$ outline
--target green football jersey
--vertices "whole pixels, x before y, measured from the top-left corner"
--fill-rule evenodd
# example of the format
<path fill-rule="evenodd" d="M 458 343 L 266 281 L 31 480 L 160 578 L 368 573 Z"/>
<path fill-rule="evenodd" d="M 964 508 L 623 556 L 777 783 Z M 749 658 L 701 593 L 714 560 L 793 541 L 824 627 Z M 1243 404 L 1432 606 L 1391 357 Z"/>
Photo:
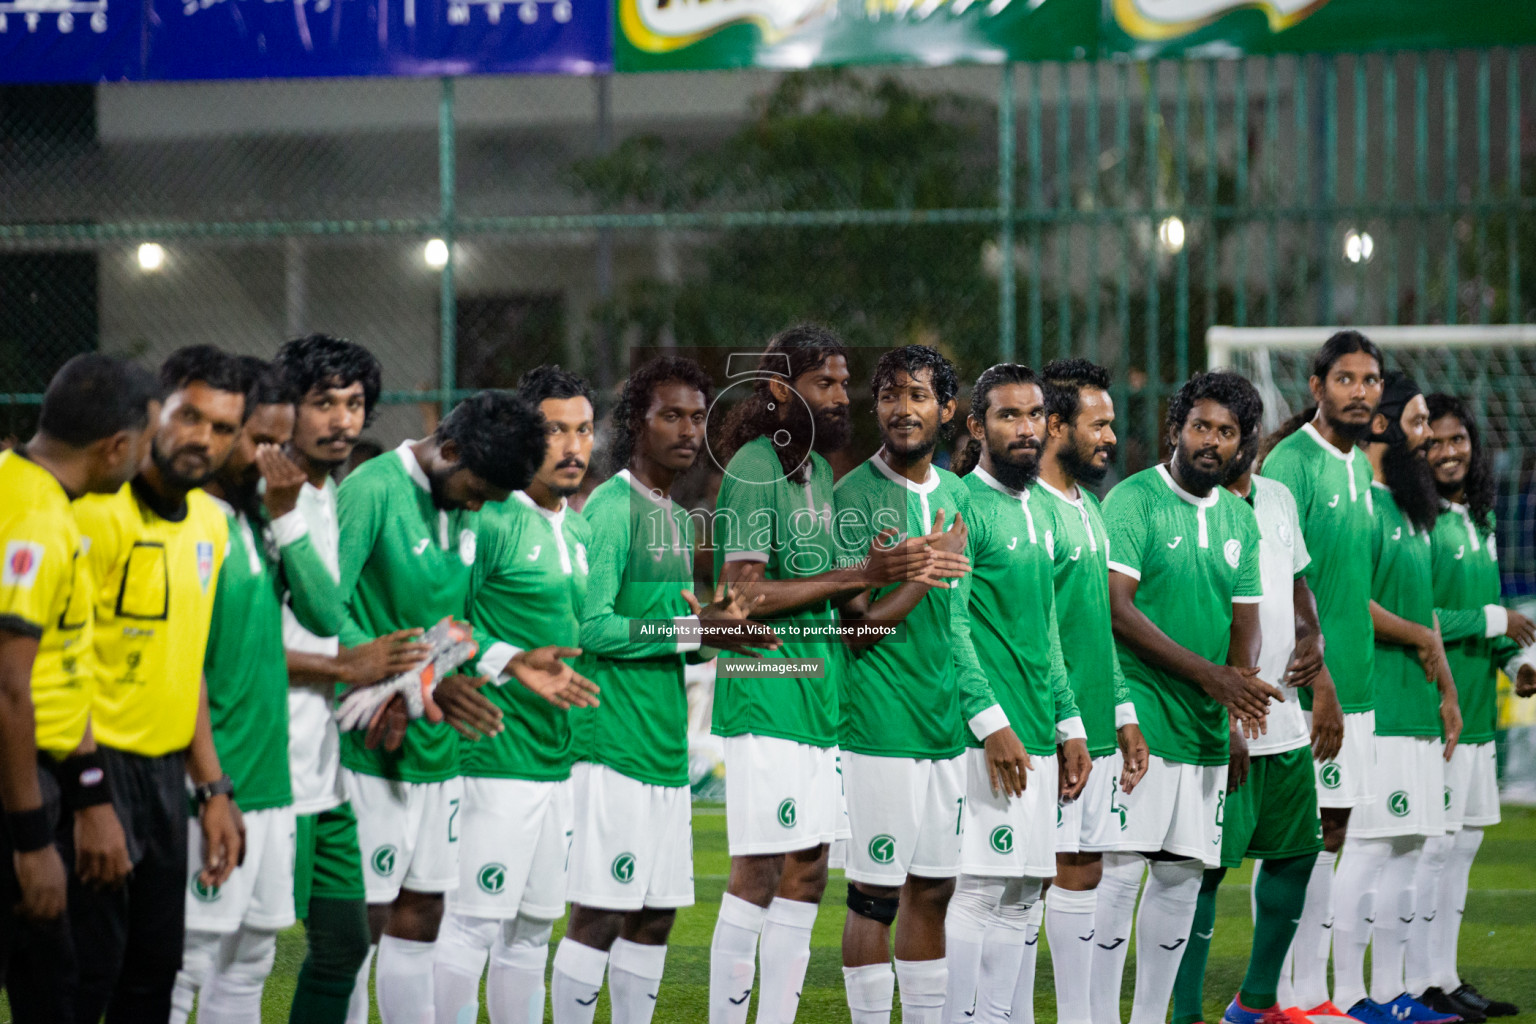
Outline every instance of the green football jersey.
<path fill-rule="evenodd" d="M 969 605 L 971 638 L 979 663 L 1017 736 L 1032 756 L 1053 756 L 1056 752 L 1056 723 L 1080 717 L 1062 659 L 1055 605 L 1052 538 L 1031 511 L 1037 491 L 1013 492 L 978 465 L 963 481 L 970 492 L 969 548 L 972 565 Z M 983 745 L 973 734 L 967 738 L 971 746 Z"/>
<path fill-rule="evenodd" d="M 434 504 L 428 479 L 406 441 L 392 452 L 366 462 L 346 478 L 338 492 L 340 589 L 347 610 L 339 640 L 349 648 L 405 628 L 429 628 L 445 616 L 465 618 L 471 572 L 476 558 L 478 514 L 467 510 L 442 511 Z M 411 723 L 399 751 L 367 750 L 361 729 L 341 734 L 342 766 L 359 773 L 410 782 L 438 782 L 459 775 L 458 733 L 447 722 L 431 723 L 422 718 Z"/>
<path fill-rule="evenodd" d="M 472 573 L 469 612 L 481 648 L 480 673 L 494 679 L 501 676 L 510 657 L 519 652 L 547 646 L 580 647 L 580 618 L 586 598 L 590 536 L 584 516 L 563 503 L 558 512 L 547 511 L 520 490 L 504 503 L 486 505 L 480 515 L 475 565 Z M 482 693 L 503 711 L 503 732 L 463 746 L 463 775 L 550 781 L 568 778 L 574 754 L 569 712 L 558 708 L 514 680 L 484 686 Z"/>
<path fill-rule="evenodd" d="M 1435 605 L 1452 675 L 1457 686 L 1463 725 L 1460 742 L 1473 744 L 1493 742 L 1497 719 L 1497 676 L 1499 667 L 1519 653 L 1519 646 L 1501 632 L 1490 638 L 1488 632 L 1507 622 L 1507 616 L 1500 613 L 1501 585 L 1494 530 L 1480 531 L 1465 505 L 1450 503 L 1442 510 L 1431 537 L 1432 571 Z"/>
<path fill-rule="evenodd" d="M 599 707 L 571 710 L 577 756 L 647 784 L 678 787 L 688 785 L 687 704 L 684 677 L 685 653 L 699 649 L 697 640 L 679 639 L 666 628 L 692 616 L 680 591 L 693 588 L 694 522 L 685 510 L 670 499 L 644 487 L 625 469 L 595 489 L 583 510 L 590 528 L 588 591 L 581 622 L 581 655 L 575 669 L 600 686 Z"/>
<path fill-rule="evenodd" d="M 288 681 L 282 635 L 282 617 L 275 575 L 264 544 L 244 515 L 219 500 L 229 522 L 229 546 L 219 574 L 204 663 L 214 744 L 224 771 L 234 783 L 236 798 L 242 810 L 252 811 L 285 806 L 293 802 L 288 760 Z"/>
<path fill-rule="evenodd" d="M 832 543 L 833 473 L 827 461 L 813 452 L 809 456 L 810 474 L 803 483 L 788 480 L 770 439 L 761 437 L 743 446 L 730 461 L 721 484 L 713 520 L 716 579 L 726 561 L 763 562 L 766 580 L 789 580 L 822 574 L 836 567 Z M 780 650 L 763 654 L 768 659 L 822 660 L 826 672 L 822 678 L 733 678 L 717 674 L 711 731 L 720 736 L 765 735 L 821 747 L 834 747 L 838 740 L 838 688 L 829 655 L 834 639 L 827 631 L 835 625 L 835 614 L 829 600 L 765 620 L 782 632 Z M 722 659 L 737 656 L 723 651 Z"/>
<path fill-rule="evenodd" d="M 1109 568 L 1139 581 L 1134 604 L 1171 640 L 1212 663 L 1224 664 L 1229 654 L 1234 603 L 1258 603 L 1262 596 L 1258 527 L 1252 508 L 1221 486 L 1200 499 L 1176 484 L 1166 465 L 1158 465 L 1127 478 L 1112 490 L 1103 504 L 1111 552 Z M 1230 758 L 1228 712 L 1195 683 L 1142 660 L 1128 645 L 1120 644 L 1119 655 L 1150 753 L 1175 762 L 1202 765 L 1226 764 Z"/>
<path fill-rule="evenodd" d="M 1368 570 L 1373 538 L 1371 485 L 1372 473 L 1367 457 L 1358 448 L 1342 454 L 1309 423 L 1279 443 L 1264 460 L 1261 474 L 1284 483 L 1295 498 L 1305 543 L 1313 559 L 1305 574 L 1317 601 L 1321 628 L 1325 639 L 1325 662 L 1336 687 L 1343 712 L 1352 713 L 1371 711 L 1375 705 L 1372 689 L 1374 646 L 1374 632 L 1369 610 L 1370 582 Z M 1303 708 L 1311 709 L 1311 688 L 1299 689 Z"/>
<path fill-rule="evenodd" d="M 1400 510 L 1387 487 L 1379 482 L 1373 484 L 1376 528 L 1373 540 L 1372 599 L 1390 612 L 1424 626 L 1433 626 L 1434 601 L 1430 534 L 1417 530 Z M 1375 644 L 1375 734 L 1395 736 L 1441 736 L 1438 689 L 1426 678 L 1414 648 L 1378 640 Z"/>
<path fill-rule="evenodd" d="M 968 609 L 970 580 L 968 575 L 952 585 L 931 588 L 904 620 L 897 633 L 860 650 L 848 649 L 843 670 L 845 717 L 841 748 L 866 755 L 934 759 L 958 757 L 966 747 L 967 723 L 997 703 L 978 664 L 971 641 Z M 959 514 L 970 519 L 969 488 L 952 473 L 932 466 L 923 484 L 914 484 L 890 468 L 878 453 L 840 479 L 836 487 L 835 539 L 843 560 L 856 564 L 867 555 L 872 540 L 886 528 L 896 529 L 899 539 L 928 533 L 939 511 L 944 510 L 947 529 Z M 872 591 L 874 601 L 895 589 L 894 585 Z"/>
<path fill-rule="evenodd" d="M 1109 545 L 1098 498 L 1082 488 L 1076 501 L 1040 480 L 1031 490 L 1031 503 L 1046 531 L 1047 545 L 1053 553 L 1056 614 L 1064 663 L 1086 734 L 1091 757 L 1111 754 L 1117 747 L 1116 708 L 1131 701 L 1113 637 L 1107 582 Z"/>

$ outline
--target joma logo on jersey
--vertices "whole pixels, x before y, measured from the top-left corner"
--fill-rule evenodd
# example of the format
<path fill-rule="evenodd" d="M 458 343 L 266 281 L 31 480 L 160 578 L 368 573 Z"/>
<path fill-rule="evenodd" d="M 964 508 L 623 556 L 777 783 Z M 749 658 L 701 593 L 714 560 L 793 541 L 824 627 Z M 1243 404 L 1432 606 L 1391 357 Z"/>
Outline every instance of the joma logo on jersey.
<path fill-rule="evenodd" d="M 776 816 L 780 825 L 785 828 L 794 828 L 797 819 L 796 804 L 794 798 L 785 798 L 778 806 Z"/>
<path fill-rule="evenodd" d="M 1178 547 L 1182 540 L 1182 535 L 1175 536 L 1173 540 L 1167 543 L 1167 547 L 1171 550 Z"/>
<path fill-rule="evenodd" d="M 1409 813 L 1410 809 L 1409 797 L 1405 790 L 1393 791 L 1388 800 L 1388 809 L 1391 814 L 1397 817 L 1404 817 Z"/>
<path fill-rule="evenodd" d="M 1341 784 L 1341 770 L 1336 763 L 1330 762 L 1323 765 L 1319 773 L 1320 782 L 1326 789 L 1337 789 Z"/>
<path fill-rule="evenodd" d="M 994 829 L 989 836 L 989 844 L 994 851 L 1000 854 L 1010 854 L 1013 849 L 1014 835 L 1012 827 L 1007 825 L 1002 825 Z"/>
<path fill-rule="evenodd" d="M 506 867 L 499 863 L 492 862 L 484 865 L 479 871 L 476 878 L 477 884 L 482 891 L 494 895 L 502 892 L 506 883 Z"/>
<path fill-rule="evenodd" d="M 632 853 L 624 852 L 615 857 L 610 869 L 613 878 L 622 884 L 628 884 L 633 880 L 636 867 L 636 859 Z"/>
<path fill-rule="evenodd" d="M 190 890 L 195 899 L 203 903 L 214 903 L 221 898 L 220 886 L 210 886 L 204 883 L 200 876 L 193 876 L 190 885 Z"/>
<path fill-rule="evenodd" d="M 894 838 L 887 834 L 881 834 L 872 838 L 868 845 L 868 852 L 871 859 L 876 863 L 887 864 L 894 860 L 896 844 Z"/>
<path fill-rule="evenodd" d="M 383 876 L 388 876 L 392 874 L 395 868 L 397 853 L 397 847 L 387 844 L 379 847 L 375 850 L 370 858 L 370 865 L 376 873 Z"/>

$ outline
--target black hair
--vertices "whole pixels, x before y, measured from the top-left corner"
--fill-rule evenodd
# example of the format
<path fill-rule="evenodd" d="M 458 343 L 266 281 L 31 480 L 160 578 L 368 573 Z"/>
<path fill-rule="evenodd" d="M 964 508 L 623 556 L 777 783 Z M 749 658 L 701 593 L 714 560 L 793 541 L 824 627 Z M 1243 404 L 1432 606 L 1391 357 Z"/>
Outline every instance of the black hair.
<path fill-rule="evenodd" d="M 984 426 L 992 391 L 997 387 L 1015 384 L 1032 384 L 1043 387 L 1040 375 L 1025 365 L 1014 363 L 1000 363 L 989 368 L 980 375 L 973 386 L 970 401 L 970 415 Z M 980 461 L 982 443 L 972 436 L 960 453 L 954 457 L 951 469 L 956 475 L 964 475 L 970 472 Z"/>
<path fill-rule="evenodd" d="M 434 435 L 439 443 L 453 442 L 457 449 L 459 465 L 494 486 L 509 490 L 520 490 L 528 486 L 544 460 L 547 444 L 543 417 L 537 408 L 511 391 L 483 390 L 458 405 L 440 422 Z"/>
<path fill-rule="evenodd" d="M 1314 419 L 1317 413 L 1317 406 L 1313 405 L 1303 409 L 1287 419 L 1274 431 L 1264 438 L 1258 460 L 1259 466 L 1279 443 L 1298 431 L 1306 424 Z"/>
<path fill-rule="evenodd" d="M 1166 427 L 1173 435 L 1181 432 L 1194 405 L 1203 400 L 1212 400 L 1226 407 L 1238 420 L 1241 432 L 1241 441 L 1246 442 L 1259 431 L 1263 408 L 1262 400 L 1256 388 L 1245 378 L 1235 372 L 1222 370 L 1198 373 L 1185 382 L 1169 401 Z"/>
<path fill-rule="evenodd" d="M 1080 407 L 1081 391 L 1087 388 L 1109 391 L 1111 379 L 1108 369 L 1086 359 L 1074 357 L 1052 361 L 1040 372 L 1047 416 L 1056 416 L 1069 426 L 1073 426 Z"/>
<path fill-rule="evenodd" d="M 161 365 L 159 375 L 161 389 L 167 394 L 193 383 L 202 383 L 216 390 L 243 394 L 246 389 L 246 374 L 238 359 L 213 346 L 204 344 L 184 347 L 173 352 Z"/>
<path fill-rule="evenodd" d="M 44 394 L 39 419 L 39 432 L 76 449 L 126 430 L 142 430 L 148 426 L 148 405 L 162 396 L 162 390 L 154 374 L 137 364 L 99 353 L 85 353 L 71 358 L 52 377 Z"/>
<path fill-rule="evenodd" d="M 625 382 L 618 402 L 612 414 L 613 440 L 610 456 L 614 471 L 626 469 L 634 452 L 636 440 L 644 428 L 644 420 L 656 389 L 665 383 L 679 383 L 701 391 L 707 404 L 713 393 L 712 381 L 702 367 L 692 359 L 673 356 L 656 356 L 633 371 Z"/>
<path fill-rule="evenodd" d="M 959 389 L 958 377 L 952 363 L 934 348 L 922 345 L 908 345 L 885 352 L 877 362 L 871 378 L 871 391 L 877 398 L 881 390 L 893 383 L 897 374 L 903 372 L 915 379 L 918 371 L 925 369 L 930 370 L 930 385 L 934 391 L 938 403 L 941 407 L 955 398 Z"/>
<path fill-rule="evenodd" d="M 1335 363 L 1343 356 L 1356 353 L 1363 353 L 1376 360 L 1379 371 L 1386 372 L 1386 363 L 1380 348 L 1359 331 L 1346 329 L 1337 332 L 1327 340 L 1313 357 L 1310 375 L 1324 380 Z"/>
<path fill-rule="evenodd" d="M 273 405 L 294 404 L 298 397 L 286 380 L 278 371 L 275 365 L 252 355 L 239 355 L 234 357 L 240 368 L 246 384 L 246 406 L 252 411 L 259 405 Z"/>
<path fill-rule="evenodd" d="M 378 360 L 369 350 L 353 342 L 318 333 L 287 342 L 277 352 L 274 363 L 300 401 L 315 389 L 346 388 L 359 381 L 363 386 L 365 423 L 370 422 L 381 392 L 382 369 Z"/>
<path fill-rule="evenodd" d="M 520 378 L 516 390 L 517 395 L 537 408 L 545 399 L 561 400 L 582 397 L 595 406 L 593 392 L 586 380 L 556 364 L 544 364 L 528 371 Z"/>
<path fill-rule="evenodd" d="M 847 358 L 847 347 L 831 329 L 817 323 L 800 323 L 781 331 L 772 337 L 765 348 L 754 379 L 752 394 L 730 410 L 721 431 L 720 461 L 725 464 L 746 444 L 779 428 L 783 422 L 776 410 L 769 389 L 770 377 L 779 377 L 787 385 L 804 374 L 818 369 L 835 357 Z M 787 473 L 805 464 L 808 444 L 796 435 L 790 444 L 773 448 Z M 804 409 L 793 402 L 790 409 Z M 794 435 L 810 431 L 790 431 Z"/>
<path fill-rule="evenodd" d="M 1463 484 L 1464 502 L 1473 521 L 1481 531 L 1487 532 L 1493 530 L 1493 515 L 1495 503 L 1495 481 L 1482 442 L 1480 428 L 1464 402 L 1455 396 L 1443 393 L 1434 393 L 1426 396 L 1430 423 L 1449 415 L 1457 418 L 1468 436 L 1471 451 L 1466 476 Z"/>

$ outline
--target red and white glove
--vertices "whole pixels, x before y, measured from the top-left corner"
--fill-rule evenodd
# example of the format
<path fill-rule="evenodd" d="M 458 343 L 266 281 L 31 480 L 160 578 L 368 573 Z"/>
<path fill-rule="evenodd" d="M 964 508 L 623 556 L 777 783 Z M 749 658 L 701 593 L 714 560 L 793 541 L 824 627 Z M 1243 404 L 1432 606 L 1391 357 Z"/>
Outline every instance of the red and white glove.
<path fill-rule="evenodd" d="M 334 714 L 341 731 L 365 730 L 371 727 L 396 695 L 403 696 L 410 720 L 424 718 L 433 723 L 443 722 L 443 714 L 432 698 L 437 682 L 471 659 L 478 651 L 470 625 L 447 616 L 422 634 L 421 641 L 431 645 L 428 659 L 419 667 L 374 684 L 357 688 L 345 696 Z"/>

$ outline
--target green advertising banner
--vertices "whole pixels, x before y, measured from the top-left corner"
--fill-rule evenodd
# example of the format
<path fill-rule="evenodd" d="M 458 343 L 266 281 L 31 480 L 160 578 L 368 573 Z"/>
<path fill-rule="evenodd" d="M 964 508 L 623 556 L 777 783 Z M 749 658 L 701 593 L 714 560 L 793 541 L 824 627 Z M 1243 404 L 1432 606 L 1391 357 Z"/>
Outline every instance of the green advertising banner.
<path fill-rule="evenodd" d="M 1012 60 L 1068 60 L 1095 57 L 1100 17 L 1099 0 L 618 0 L 616 67 L 617 71 L 682 70 L 756 67 L 789 69 L 832 64 L 883 63 L 942 65 L 961 63 L 999 63 Z"/>

